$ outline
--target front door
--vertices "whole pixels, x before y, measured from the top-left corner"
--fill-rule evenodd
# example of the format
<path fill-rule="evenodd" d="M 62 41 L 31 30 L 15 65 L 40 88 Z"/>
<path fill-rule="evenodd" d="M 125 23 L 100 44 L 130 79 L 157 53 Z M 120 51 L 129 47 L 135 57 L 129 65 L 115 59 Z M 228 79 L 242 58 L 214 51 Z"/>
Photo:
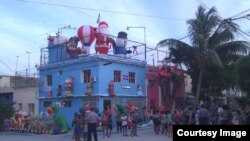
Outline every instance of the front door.
<path fill-rule="evenodd" d="M 109 100 L 104 100 L 104 105 L 103 106 L 105 111 L 108 107 L 111 108 L 111 101 Z"/>

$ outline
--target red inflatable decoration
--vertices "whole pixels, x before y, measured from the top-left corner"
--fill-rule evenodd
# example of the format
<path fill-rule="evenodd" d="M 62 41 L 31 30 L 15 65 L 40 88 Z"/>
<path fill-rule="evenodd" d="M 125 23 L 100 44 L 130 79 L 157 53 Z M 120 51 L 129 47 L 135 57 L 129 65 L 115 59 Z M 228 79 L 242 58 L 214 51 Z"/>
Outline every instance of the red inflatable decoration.
<path fill-rule="evenodd" d="M 77 34 L 78 37 L 82 44 L 82 49 L 86 49 L 87 54 L 89 54 L 89 48 L 92 43 L 95 39 L 95 34 L 94 27 L 90 26 L 83 25 L 85 26 L 82 26 L 78 29 Z"/>
<path fill-rule="evenodd" d="M 105 22 L 100 22 L 96 33 L 96 47 L 95 45 L 96 53 L 105 54 L 107 54 L 109 49 L 109 37 L 107 36 L 108 34 L 108 27 L 109 27 L 107 23 Z"/>
<path fill-rule="evenodd" d="M 114 89 L 114 81 L 110 81 L 109 84 L 109 95 L 111 96 L 115 96 Z"/>
<path fill-rule="evenodd" d="M 47 108 L 47 113 L 50 114 L 52 114 L 54 112 L 52 108 L 50 107 Z"/>

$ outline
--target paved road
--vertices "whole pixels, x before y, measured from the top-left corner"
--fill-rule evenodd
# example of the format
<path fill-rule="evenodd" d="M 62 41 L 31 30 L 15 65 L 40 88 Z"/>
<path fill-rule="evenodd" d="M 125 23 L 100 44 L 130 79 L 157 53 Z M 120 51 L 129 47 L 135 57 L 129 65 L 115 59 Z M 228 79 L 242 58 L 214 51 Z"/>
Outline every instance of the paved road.
<path fill-rule="evenodd" d="M 68 133 L 63 135 L 49 135 L 45 134 L 43 135 L 25 134 L 6 135 L 0 134 L 0 141 L 74 141 L 72 138 L 71 132 Z M 156 136 L 151 128 L 149 129 L 142 129 L 138 131 L 138 137 L 123 137 L 122 134 L 113 134 L 111 138 L 102 138 L 102 134 L 98 136 L 98 141 L 172 141 L 172 138 L 168 138 L 167 136 L 157 135 Z"/>

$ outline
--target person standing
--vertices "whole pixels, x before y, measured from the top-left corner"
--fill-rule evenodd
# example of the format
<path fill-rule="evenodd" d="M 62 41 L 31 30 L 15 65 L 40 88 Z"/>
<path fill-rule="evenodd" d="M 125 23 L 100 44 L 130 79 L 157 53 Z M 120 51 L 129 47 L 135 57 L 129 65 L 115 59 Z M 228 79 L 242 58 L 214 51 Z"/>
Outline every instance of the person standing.
<path fill-rule="evenodd" d="M 123 113 L 121 117 L 122 123 L 122 128 L 123 136 L 128 136 L 127 132 L 128 128 L 128 117 Z"/>
<path fill-rule="evenodd" d="M 76 121 L 76 125 L 75 123 L 74 129 L 75 141 L 82 141 L 80 139 L 82 131 L 81 132 L 82 129 L 81 124 L 82 126 L 81 121 L 81 115 L 78 115 Z"/>
<path fill-rule="evenodd" d="M 94 111 L 92 107 L 90 109 L 90 113 L 89 113 L 87 118 L 88 124 L 88 140 L 86 141 L 91 141 L 91 137 L 93 132 L 94 140 L 94 141 L 98 141 L 97 138 L 97 128 L 96 130 L 98 121 L 99 117 L 98 119 L 98 114 L 95 112 Z"/>
<path fill-rule="evenodd" d="M 5 134 L 6 134 L 10 133 L 11 123 L 12 122 L 8 119 L 5 119 L 4 122 L 4 130 Z"/>
<path fill-rule="evenodd" d="M 74 116 L 72 122 L 72 128 L 75 129 L 75 128 L 77 120 L 78 114 L 76 113 L 74 113 Z M 74 131 L 73 129 L 73 134 L 72 139 L 75 139 L 75 130 Z"/>
<path fill-rule="evenodd" d="M 101 124 L 103 132 L 103 138 L 108 137 L 108 112 L 107 114 L 104 110 L 102 113 L 101 120 Z"/>
<path fill-rule="evenodd" d="M 209 123 L 209 112 L 208 111 L 203 104 L 202 104 L 198 114 L 199 124 L 202 125 L 208 125 Z"/>
<path fill-rule="evenodd" d="M 123 132 L 122 131 L 122 126 L 121 113 L 119 112 L 118 111 L 116 115 L 116 119 L 117 133 Z"/>
<path fill-rule="evenodd" d="M 87 118 L 85 114 L 83 114 L 82 117 L 81 121 L 82 129 L 82 133 L 83 141 L 87 141 L 87 135 L 88 137 L 87 129 L 88 131 L 87 126 Z"/>
<path fill-rule="evenodd" d="M 173 115 L 169 110 L 166 116 L 167 130 L 167 134 L 169 138 L 172 137 L 172 129 L 173 119 Z"/>
<path fill-rule="evenodd" d="M 111 137 L 112 130 L 113 128 L 112 121 L 112 117 L 113 116 L 109 115 L 108 120 L 108 137 Z"/>
<path fill-rule="evenodd" d="M 135 108 L 135 110 L 133 114 L 132 115 L 132 123 L 131 136 L 138 136 L 137 131 L 137 125 L 139 122 L 139 120 L 140 116 L 139 118 L 138 108 Z"/>

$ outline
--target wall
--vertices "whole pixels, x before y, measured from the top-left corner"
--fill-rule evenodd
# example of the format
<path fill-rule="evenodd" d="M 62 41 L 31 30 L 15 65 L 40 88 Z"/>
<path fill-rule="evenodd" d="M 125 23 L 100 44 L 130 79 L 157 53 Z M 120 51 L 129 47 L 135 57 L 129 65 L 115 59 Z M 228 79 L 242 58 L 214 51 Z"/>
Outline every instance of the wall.
<path fill-rule="evenodd" d="M 17 104 L 22 103 L 23 106 L 22 111 L 28 113 L 29 113 L 28 109 L 28 105 L 29 103 L 33 103 L 35 106 L 34 105 L 35 112 L 33 114 L 37 115 L 38 113 L 39 115 L 38 106 L 39 108 L 37 96 L 38 94 L 38 87 L 30 87 L 26 88 L 22 88 L 14 89 L 14 96 L 13 101 L 17 103 L 14 105 L 16 110 L 19 110 L 19 105 Z"/>
<path fill-rule="evenodd" d="M 10 87 L 10 77 L 8 76 L 0 76 L 0 87 Z"/>

